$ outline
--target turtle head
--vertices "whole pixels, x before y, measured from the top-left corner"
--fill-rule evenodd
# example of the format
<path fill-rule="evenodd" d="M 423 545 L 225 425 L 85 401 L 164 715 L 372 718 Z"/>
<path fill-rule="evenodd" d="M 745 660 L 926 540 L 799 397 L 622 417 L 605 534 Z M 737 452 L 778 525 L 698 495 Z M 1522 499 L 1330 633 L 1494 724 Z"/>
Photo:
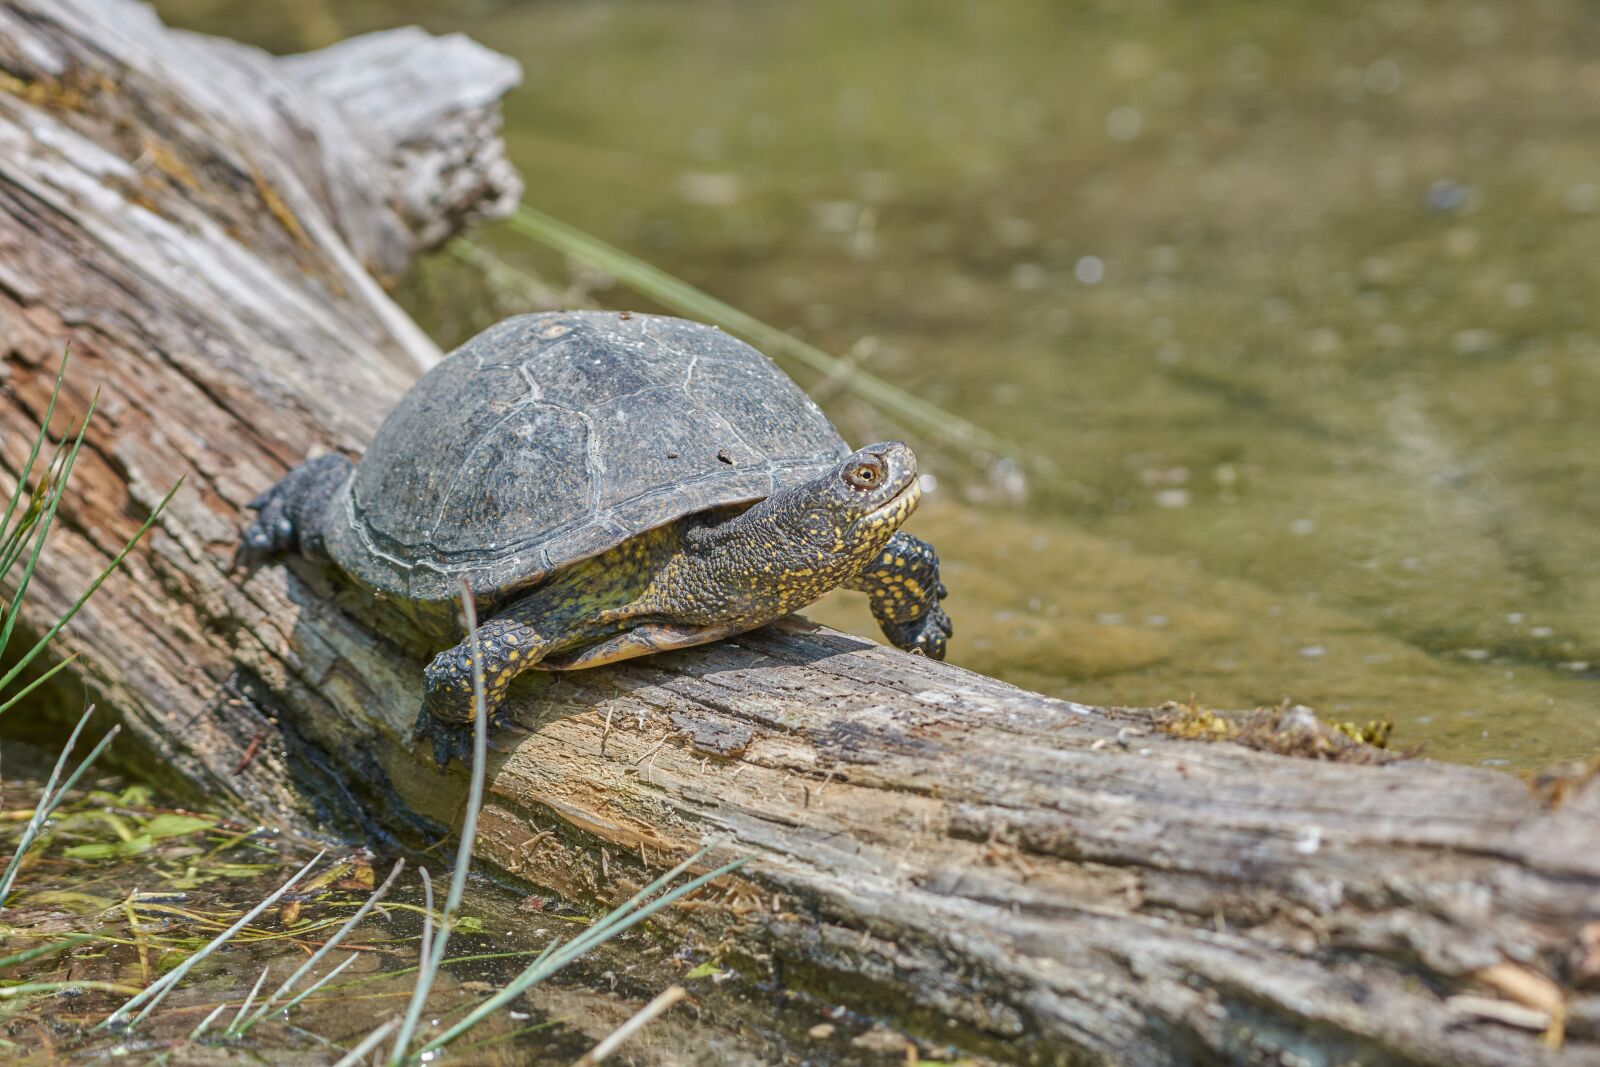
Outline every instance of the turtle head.
<path fill-rule="evenodd" d="M 772 516 L 789 527 L 792 535 L 808 548 L 841 558 L 841 563 L 858 557 L 863 564 L 887 542 L 919 504 L 921 493 L 916 457 L 907 445 L 897 441 L 871 445 L 854 452 L 830 470 L 808 483 L 773 497 Z"/>
<path fill-rule="evenodd" d="M 918 504 L 921 492 L 914 453 L 902 442 L 886 442 L 859 449 L 809 481 L 782 489 L 734 517 L 709 517 L 685 528 L 683 558 L 667 568 L 652 594 L 640 603 L 654 613 L 705 624 L 735 622 L 746 628 L 799 609 L 854 578 L 874 559 Z"/>
<path fill-rule="evenodd" d="M 810 481 L 776 493 L 749 511 L 748 533 L 763 545 L 760 551 L 764 572 L 773 574 L 772 586 L 783 612 L 797 609 L 855 577 L 883 548 L 920 502 L 921 491 L 916 460 L 910 448 L 902 442 L 885 442 L 860 449 Z"/>

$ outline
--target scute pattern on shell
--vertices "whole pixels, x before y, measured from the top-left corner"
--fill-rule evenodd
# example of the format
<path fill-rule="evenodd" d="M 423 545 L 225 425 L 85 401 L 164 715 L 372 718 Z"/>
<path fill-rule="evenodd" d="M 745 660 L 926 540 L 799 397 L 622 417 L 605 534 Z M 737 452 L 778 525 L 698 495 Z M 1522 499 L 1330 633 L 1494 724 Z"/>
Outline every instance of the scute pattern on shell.
<path fill-rule="evenodd" d="M 564 312 L 509 318 L 475 337 L 430 370 L 389 415 L 336 504 L 330 548 L 343 569 L 381 592 L 416 601 L 449 601 L 465 574 L 480 596 L 493 596 L 531 583 L 561 567 L 604 551 L 639 533 L 709 508 L 750 502 L 819 474 L 849 450 L 819 408 L 766 356 L 714 327 L 674 318 L 610 312 Z"/>

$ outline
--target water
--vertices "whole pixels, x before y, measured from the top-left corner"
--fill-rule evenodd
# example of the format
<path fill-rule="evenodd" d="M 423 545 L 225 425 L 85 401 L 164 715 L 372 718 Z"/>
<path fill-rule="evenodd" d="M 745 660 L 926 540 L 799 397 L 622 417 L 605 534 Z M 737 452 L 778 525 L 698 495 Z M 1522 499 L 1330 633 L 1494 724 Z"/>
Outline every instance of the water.
<path fill-rule="evenodd" d="M 525 84 L 507 103 L 508 141 L 534 203 L 1009 439 L 1021 465 L 976 460 L 911 436 L 939 486 L 910 528 L 939 545 L 948 569 L 957 663 L 1083 702 L 1150 704 L 1191 695 L 1217 708 L 1302 701 L 1337 719 L 1395 718 L 1395 744 L 1449 759 L 1526 768 L 1600 748 L 1600 333 L 1593 297 L 1600 205 L 1593 146 L 1600 93 L 1600 27 L 1581 3 L 1062 3 L 1046 0 L 936 6 L 920 0 L 830 0 L 801 4 L 603 0 L 458 4 L 163 0 L 168 18 L 289 51 L 397 22 L 466 32 L 523 61 Z M 907 433 L 835 388 L 822 399 L 855 442 Z M 503 256 L 561 280 L 561 266 L 512 235 L 488 235 Z M 870 635 L 864 607 L 839 596 L 813 615 Z M 612 306 L 646 306 L 639 298 L 579 277 L 581 290 Z M 435 321 L 448 341 L 482 321 Z"/>
<path fill-rule="evenodd" d="M 448 877 L 441 858 L 415 853 L 380 904 L 276 1004 L 307 994 L 291 1011 L 271 1010 L 256 1026 L 227 1031 L 308 960 L 384 880 L 393 860 L 357 847 L 320 844 L 173 805 L 147 787 L 103 778 L 59 807 L 31 851 L 0 921 L 0 1046 L 9 1062 L 85 1061 L 284 1064 L 332 1063 L 386 1020 L 402 1015 L 413 993 L 427 898 L 418 877 L 419 862 L 433 871 L 435 928 Z M 488 1065 L 571 1064 L 671 983 L 687 989 L 694 1007 L 658 1021 L 629 1047 L 649 1063 L 725 1064 L 784 1061 L 793 1046 L 846 1063 L 855 1026 L 829 1044 L 802 1036 L 828 1015 L 825 1003 L 752 994 L 689 937 L 674 938 L 670 917 L 657 916 L 650 928 L 625 931 L 477 1023 L 449 1048 L 448 1062 Z M 421 1021 L 421 1040 L 433 1039 L 507 985 L 543 950 L 582 934 L 595 916 L 559 900 L 473 877 Z M 6 779 L 0 789 L 0 855 L 10 856 L 37 801 L 56 752 L 6 740 Z M 98 1028 L 129 997 L 191 957 L 310 863 L 305 879 L 191 971 L 147 1019 L 123 1030 Z M 619 856 L 599 896 L 620 903 L 641 887 L 635 865 Z M 699 1019 L 702 1011 L 722 1021 L 727 1031 L 707 1036 Z M 251 991 L 265 968 L 258 999 Z"/>

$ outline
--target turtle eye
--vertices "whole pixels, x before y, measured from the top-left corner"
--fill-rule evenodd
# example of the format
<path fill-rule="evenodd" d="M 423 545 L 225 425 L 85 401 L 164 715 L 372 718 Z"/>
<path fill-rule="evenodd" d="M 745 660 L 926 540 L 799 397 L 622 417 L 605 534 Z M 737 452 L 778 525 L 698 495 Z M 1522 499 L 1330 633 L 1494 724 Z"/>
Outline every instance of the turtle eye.
<path fill-rule="evenodd" d="M 865 460 L 849 466 L 845 474 L 846 480 L 852 487 L 863 490 L 869 490 L 877 487 L 881 484 L 884 475 L 881 464 L 875 460 Z"/>

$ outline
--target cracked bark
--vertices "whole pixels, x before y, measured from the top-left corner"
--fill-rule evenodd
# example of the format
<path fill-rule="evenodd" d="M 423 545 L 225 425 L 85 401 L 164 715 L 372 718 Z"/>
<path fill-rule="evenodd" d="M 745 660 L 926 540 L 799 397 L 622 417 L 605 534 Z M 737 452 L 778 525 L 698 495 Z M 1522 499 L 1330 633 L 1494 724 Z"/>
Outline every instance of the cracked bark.
<path fill-rule="evenodd" d="M 734 640 L 612 668 L 537 679 L 512 691 L 520 724 L 494 758 L 477 854 L 511 874 L 576 897 L 608 899 L 717 834 L 758 857 L 731 889 L 677 913 L 670 931 L 753 971 L 894 1024 L 923 1039 L 1015 1062 L 1600 1063 L 1600 780 L 1578 777 L 1542 794 L 1501 773 L 1420 761 L 1367 765 L 1303 760 L 1159 735 L 1145 713 L 1075 706 L 794 621 Z M 228 42 L 166 32 L 144 7 L 110 0 L 0 0 L 0 470 L 16 471 L 64 342 L 74 342 L 62 424 L 102 385 L 105 395 L 27 618 L 37 627 L 69 603 L 180 474 L 188 481 L 148 543 L 80 614 L 60 648 L 85 654 L 73 670 L 164 771 L 258 816 L 298 826 L 351 817 L 400 834 L 451 823 L 463 788 L 402 742 L 420 696 L 421 659 L 361 625 L 329 576 L 295 566 L 227 573 L 244 503 L 314 447 L 358 452 L 385 411 L 437 352 L 377 284 L 466 223 L 504 211 L 518 191 L 495 132 L 497 99 L 517 78 L 514 64 L 466 41 L 405 30 L 282 61 Z M 1505 1017 L 1565 1024 L 1546 1035 L 1487 1019 L 1483 998 L 1528 1009 Z"/>

